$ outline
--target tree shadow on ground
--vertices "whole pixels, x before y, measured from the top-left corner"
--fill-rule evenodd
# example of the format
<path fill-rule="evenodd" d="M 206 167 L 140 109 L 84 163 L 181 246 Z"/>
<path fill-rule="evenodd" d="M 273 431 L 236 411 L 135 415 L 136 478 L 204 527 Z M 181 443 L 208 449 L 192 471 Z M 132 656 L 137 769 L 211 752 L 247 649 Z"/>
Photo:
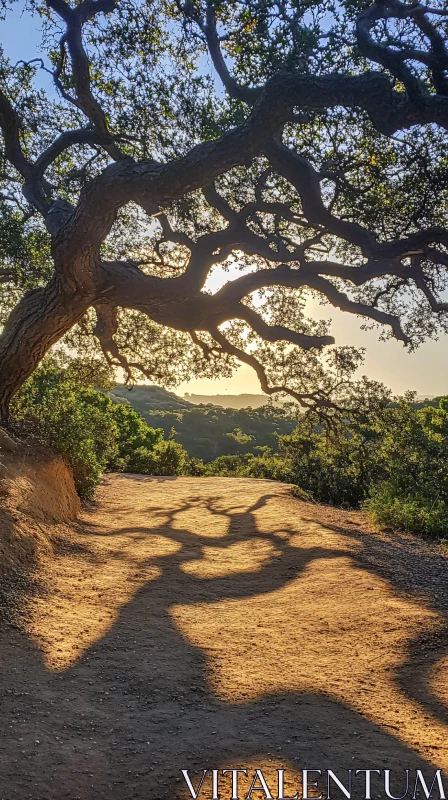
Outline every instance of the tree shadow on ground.
<path fill-rule="evenodd" d="M 440 662 L 446 676 L 448 664 L 445 660 L 448 655 L 448 560 L 442 552 L 415 537 L 390 531 L 383 532 L 380 538 L 357 528 L 349 530 L 335 524 L 326 524 L 327 529 L 359 543 L 361 547 L 354 556 L 355 561 L 361 566 L 383 577 L 393 586 L 396 593 L 409 597 L 413 596 L 439 615 L 441 623 L 436 630 L 422 630 L 420 634 L 407 643 L 407 656 L 394 676 L 403 694 L 411 697 L 436 718 L 448 726 L 448 686 L 446 677 L 442 686 L 444 697 L 437 696 L 430 684 L 444 678 L 444 674 L 436 676 L 435 668 Z"/>
<path fill-rule="evenodd" d="M 166 487 L 167 482 L 146 480 L 152 503 L 141 501 L 137 524 L 123 524 L 123 516 L 135 514 L 135 506 L 126 497 L 126 487 L 102 526 L 92 517 L 85 522 L 83 548 L 92 541 L 91 553 L 84 551 L 83 570 L 102 568 L 97 545 L 112 541 L 107 557 L 125 568 L 133 558 L 123 545 L 123 538 L 145 544 L 155 535 L 171 543 L 166 553 L 141 557 L 136 568 L 157 567 L 157 576 L 143 585 L 121 609 L 110 630 L 86 649 L 78 661 L 60 672 L 47 668 L 42 652 L 31 637 L 14 630 L 1 634 L 2 710 L 0 722 L 0 796 L 13 800 L 95 800 L 99 798 L 151 800 L 188 797 L 179 770 L 187 767 L 196 777 L 203 768 L 258 767 L 268 774 L 280 766 L 291 772 L 304 768 L 331 768 L 345 776 L 347 768 L 391 768 L 400 786 L 404 767 L 432 774 L 436 760 L 404 740 L 400 730 L 373 720 L 349 695 L 344 701 L 344 682 L 351 669 L 375 659 L 375 642 L 368 653 L 357 654 L 358 643 L 342 625 L 345 649 L 332 654 L 328 647 L 338 648 L 339 629 L 329 633 L 318 621 L 338 599 L 324 583 L 316 594 L 317 578 L 334 564 L 346 569 L 347 558 L 361 568 L 354 578 L 362 597 L 364 575 L 386 579 L 394 597 L 405 596 L 408 590 L 392 567 L 384 574 L 380 544 L 361 531 L 317 523 L 306 518 L 306 505 L 265 490 L 267 483 L 259 482 L 257 498 L 243 497 L 223 492 L 199 496 L 200 481 L 182 485 L 184 497 L 171 496 L 169 509 L 158 506 L 155 486 Z M 390 681 L 397 684 L 404 704 L 406 693 L 443 722 L 444 710 L 427 688 L 421 673 L 406 672 L 422 637 L 407 641 L 408 659 L 390 670 Z M 246 555 L 239 572 L 221 566 L 228 548 L 246 546 L 255 553 L 260 541 L 264 547 L 256 570 Z M 202 535 L 184 520 L 201 513 L 208 517 Z M 286 622 L 288 601 L 302 591 L 303 614 L 295 604 Z M 388 542 L 386 559 L 400 558 L 400 544 Z M 338 669 L 338 658 L 343 680 L 335 689 L 326 678 Z M 368 704 L 377 691 L 373 675 L 371 687 L 360 686 Z M 269 615 L 280 596 L 281 602 L 274 625 Z M 283 518 L 271 523 L 277 502 Z M 221 798 L 230 797 L 230 782 L 226 782 Z M 312 621 L 306 630 L 301 628 L 304 618 Z M 437 615 L 445 620 L 445 610 L 439 607 Z M 215 558 L 207 562 L 211 548 Z"/>

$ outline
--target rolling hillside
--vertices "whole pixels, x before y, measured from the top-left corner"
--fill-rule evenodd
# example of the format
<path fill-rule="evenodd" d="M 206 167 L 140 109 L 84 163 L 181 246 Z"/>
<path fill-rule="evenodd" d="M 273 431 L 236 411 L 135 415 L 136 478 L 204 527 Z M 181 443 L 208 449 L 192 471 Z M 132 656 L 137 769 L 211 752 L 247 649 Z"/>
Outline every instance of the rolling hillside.
<path fill-rule="evenodd" d="M 211 404 L 205 405 L 195 405 L 165 390 L 155 386 L 140 386 L 128 391 L 125 387 L 117 386 L 110 396 L 118 402 L 129 402 L 153 428 L 163 428 L 166 437 L 172 432 L 174 439 L 182 444 L 191 456 L 210 461 L 221 455 L 252 453 L 256 452 L 256 448 L 267 446 L 275 450 L 278 436 L 291 433 L 296 424 L 295 419 L 289 416 L 281 407 L 264 405 L 260 408 L 225 408 Z"/>

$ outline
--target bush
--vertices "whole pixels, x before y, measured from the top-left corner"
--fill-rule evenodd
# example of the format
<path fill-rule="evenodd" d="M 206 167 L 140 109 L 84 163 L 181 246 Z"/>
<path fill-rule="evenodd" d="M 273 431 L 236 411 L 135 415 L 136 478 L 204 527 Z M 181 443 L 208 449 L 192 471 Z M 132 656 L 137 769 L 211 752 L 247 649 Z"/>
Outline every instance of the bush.
<path fill-rule="evenodd" d="M 371 487 L 370 497 L 363 505 L 377 523 L 386 524 L 411 532 L 444 539 L 448 532 L 448 472 L 446 466 L 448 462 L 448 400 L 442 397 L 438 407 L 429 406 L 417 409 L 404 403 L 396 409 L 387 409 L 386 421 L 376 454 L 387 477 Z"/>
<path fill-rule="evenodd" d="M 300 421 L 295 431 L 289 436 L 281 437 L 279 444 L 279 456 L 288 468 L 289 480 L 311 494 L 316 501 L 349 509 L 359 507 L 360 503 L 368 496 L 370 487 L 383 473 L 376 457 L 376 450 L 380 434 L 375 427 L 342 421 L 326 430 L 306 418 Z"/>
<path fill-rule="evenodd" d="M 156 442 L 153 448 L 144 447 L 140 447 L 135 450 L 127 463 L 124 471 L 142 474 L 161 476 L 167 476 L 183 474 L 188 474 L 188 466 L 189 460 L 188 455 L 179 443 L 172 441 L 161 440 Z"/>
<path fill-rule="evenodd" d="M 113 470 L 158 475 L 185 474 L 188 470 L 189 458 L 182 446 L 176 442 L 164 440 L 162 430 L 149 427 L 144 420 L 131 406 L 115 403 L 101 391 L 83 385 L 89 381 L 101 384 L 103 389 L 110 388 L 104 375 L 92 368 L 88 371 L 72 361 L 66 366 L 59 358 L 46 359 L 26 383 L 16 398 L 12 409 L 15 423 L 63 455 L 72 469 L 77 490 L 81 497 L 91 497 L 102 473 L 107 470 Z"/>
<path fill-rule="evenodd" d="M 373 487 L 371 496 L 364 504 L 374 522 L 381 525 L 387 525 L 408 532 L 419 534 L 433 538 L 444 539 L 448 537 L 448 504 L 442 500 L 431 501 L 425 496 L 405 496 L 396 493 L 396 489 L 389 482 Z"/>
<path fill-rule="evenodd" d="M 293 433 L 279 438 L 278 453 L 263 447 L 261 455 L 223 456 L 206 465 L 205 474 L 243 476 L 281 480 L 296 485 L 304 495 L 317 501 L 345 508 L 365 508 L 376 523 L 389 525 L 402 530 L 439 538 L 448 537 L 448 399 L 442 398 L 437 406 L 415 407 L 405 401 L 384 409 L 368 422 L 340 420 L 327 429 L 310 418 L 302 418 Z"/>
<path fill-rule="evenodd" d="M 289 483 L 294 483 L 294 477 L 290 465 L 287 460 L 276 454 L 273 454 L 269 448 L 266 448 L 264 453 L 259 456 L 254 456 L 248 459 L 245 467 L 244 474 L 249 477 L 271 479 Z"/>
<path fill-rule="evenodd" d="M 14 417 L 42 441 L 64 455 L 72 469 L 77 489 L 81 497 L 90 497 L 99 480 L 101 474 L 118 455 L 118 426 L 114 416 L 113 404 L 107 397 L 91 388 L 79 388 L 73 375 L 54 363 L 47 362 L 37 370 L 24 386 L 14 402 L 13 411 Z"/>
<path fill-rule="evenodd" d="M 130 405 L 115 404 L 111 400 L 114 418 L 117 425 L 117 441 L 118 449 L 117 458 L 109 463 L 109 469 L 115 469 L 128 472 L 141 472 L 137 465 L 141 464 L 150 463 L 150 455 L 157 444 L 163 441 L 163 430 L 149 427 L 145 421 Z"/>
<path fill-rule="evenodd" d="M 200 459 L 193 457 L 189 457 L 186 466 L 186 474 L 194 477 L 201 476 L 205 474 L 205 466 L 204 462 Z"/>
<path fill-rule="evenodd" d="M 244 474 L 245 461 L 241 456 L 235 455 L 221 455 L 212 461 L 205 464 L 204 472 L 203 474 L 207 476 L 238 476 Z"/>

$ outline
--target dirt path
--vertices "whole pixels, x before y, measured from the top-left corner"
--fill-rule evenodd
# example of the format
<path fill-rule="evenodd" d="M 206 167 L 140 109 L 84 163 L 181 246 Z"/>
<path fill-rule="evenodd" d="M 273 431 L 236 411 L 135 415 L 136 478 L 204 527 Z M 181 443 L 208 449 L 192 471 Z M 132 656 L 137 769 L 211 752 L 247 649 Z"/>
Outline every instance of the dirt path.
<path fill-rule="evenodd" d="M 401 795 L 402 768 L 448 769 L 448 561 L 438 551 L 410 538 L 369 532 L 362 515 L 302 503 L 290 496 L 287 487 L 268 481 L 108 476 L 96 500 L 69 541 L 61 541 L 44 577 L 48 588 L 32 599 L 27 633 L 10 628 L 1 633 L 0 800 L 120 800 L 188 797 L 179 769 L 248 767 L 262 769 L 266 777 L 285 767 L 292 786 L 300 768 L 318 768 L 392 768 L 398 779 L 391 792 Z M 229 775 L 221 786 L 222 799 L 231 797 Z"/>

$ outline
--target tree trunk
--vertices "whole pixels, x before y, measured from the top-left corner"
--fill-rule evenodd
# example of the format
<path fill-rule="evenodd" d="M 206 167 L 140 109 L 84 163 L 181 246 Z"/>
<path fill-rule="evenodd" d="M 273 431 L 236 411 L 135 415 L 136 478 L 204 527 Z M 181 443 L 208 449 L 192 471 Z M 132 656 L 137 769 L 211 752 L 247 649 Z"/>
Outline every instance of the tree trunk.
<path fill-rule="evenodd" d="M 76 323 L 91 304 L 91 298 L 75 293 L 70 295 L 61 291 L 58 281 L 54 279 L 44 288 L 33 290 L 24 297 L 11 314 L 5 325 L 4 331 L 0 338 L 0 422 L 8 421 L 10 403 L 12 398 L 35 369 L 48 350 Z"/>

